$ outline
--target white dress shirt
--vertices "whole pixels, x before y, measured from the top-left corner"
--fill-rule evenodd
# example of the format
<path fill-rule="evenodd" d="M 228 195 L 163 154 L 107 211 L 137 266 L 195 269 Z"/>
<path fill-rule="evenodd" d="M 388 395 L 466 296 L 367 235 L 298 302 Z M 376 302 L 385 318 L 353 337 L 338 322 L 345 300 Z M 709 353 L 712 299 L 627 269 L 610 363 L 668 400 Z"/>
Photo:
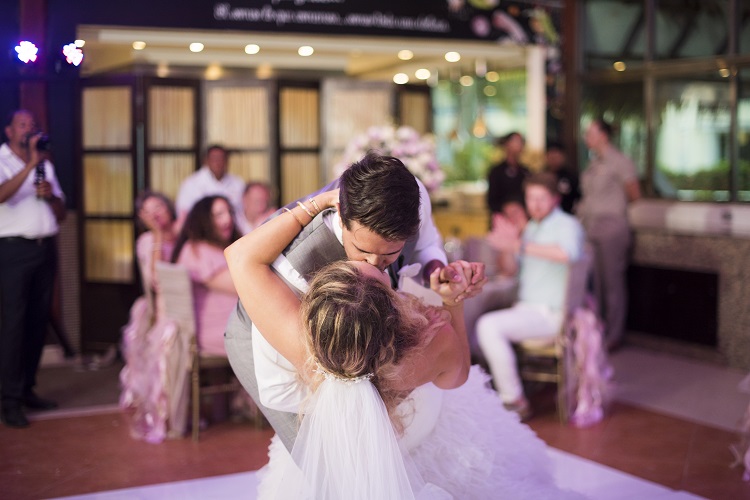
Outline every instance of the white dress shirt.
<path fill-rule="evenodd" d="M 54 213 L 48 202 L 36 197 L 35 174 L 34 168 L 11 198 L 0 204 L 0 237 L 20 237 L 35 239 L 56 235 L 60 230 Z M 5 142 L 0 148 L 0 184 L 4 183 L 24 169 L 25 162 L 13 152 Z M 55 174 L 54 168 L 51 162 L 44 161 L 45 178 L 51 185 L 54 196 L 64 200 L 64 195 Z"/>
<path fill-rule="evenodd" d="M 198 201 L 207 196 L 222 195 L 228 198 L 236 214 L 243 214 L 242 199 L 245 183 L 240 177 L 227 173 L 220 179 L 216 178 L 206 165 L 196 172 L 185 179 L 181 184 L 175 204 L 177 212 L 182 215 L 187 214 Z"/>

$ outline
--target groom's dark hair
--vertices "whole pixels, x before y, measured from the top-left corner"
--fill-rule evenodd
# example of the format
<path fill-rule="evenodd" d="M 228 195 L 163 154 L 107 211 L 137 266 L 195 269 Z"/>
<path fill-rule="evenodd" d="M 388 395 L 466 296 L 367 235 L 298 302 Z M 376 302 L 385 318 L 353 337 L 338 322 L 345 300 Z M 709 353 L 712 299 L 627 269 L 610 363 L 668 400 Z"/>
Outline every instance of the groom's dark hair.
<path fill-rule="evenodd" d="M 415 177 L 398 158 L 370 152 L 361 160 L 352 164 L 340 177 L 340 216 L 346 228 L 351 230 L 351 222 L 355 221 L 389 241 L 401 241 L 406 240 L 418 233 L 420 221 L 420 191 Z"/>

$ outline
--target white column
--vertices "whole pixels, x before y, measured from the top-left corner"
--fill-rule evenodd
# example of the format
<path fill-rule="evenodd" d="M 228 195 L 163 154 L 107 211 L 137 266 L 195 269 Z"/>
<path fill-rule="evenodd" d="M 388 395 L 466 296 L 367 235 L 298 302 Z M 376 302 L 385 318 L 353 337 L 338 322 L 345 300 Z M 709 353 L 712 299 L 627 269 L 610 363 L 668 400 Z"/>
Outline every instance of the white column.
<path fill-rule="evenodd" d="M 526 49 L 526 90 L 527 124 L 526 146 L 530 151 L 539 152 L 544 151 L 546 144 L 546 91 L 545 58 L 545 47 L 536 45 L 528 45 Z"/>

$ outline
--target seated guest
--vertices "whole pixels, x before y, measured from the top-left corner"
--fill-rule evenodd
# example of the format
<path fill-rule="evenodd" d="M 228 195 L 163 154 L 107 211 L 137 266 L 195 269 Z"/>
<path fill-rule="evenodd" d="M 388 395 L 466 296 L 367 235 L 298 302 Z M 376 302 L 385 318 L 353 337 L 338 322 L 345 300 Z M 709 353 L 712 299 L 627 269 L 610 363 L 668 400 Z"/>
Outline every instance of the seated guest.
<path fill-rule="evenodd" d="M 246 234 L 256 228 L 261 224 L 278 209 L 272 205 L 272 196 L 271 187 L 266 183 L 255 181 L 251 181 L 246 185 L 242 199 L 243 213 L 237 215 L 237 224 L 242 234 Z"/>
<path fill-rule="evenodd" d="M 137 217 L 137 225 L 142 231 L 136 242 L 136 251 L 144 288 L 155 289 L 154 278 L 154 262 L 159 261 L 169 261 L 173 251 L 177 233 L 175 226 L 176 214 L 173 203 L 163 193 L 148 191 L 144 191 L 135 199 L 135 210 Z"/>
<path fill-rule="evenodd" d="M 203 353 L 226 356 L 224 344 L 224 332 L 230 312 L 234 310 L 238 297 L 231 279 L 223 252 L 226 247 L 241 236 L 236 226 L 232 208 L 227 198 L 220 196 L 208 196 L 197 202 L 187 216 L 174 249 L 172 260 L 188 269 L 192 281 L 196 321 L 196 330 L 198 345 Z"/>
<path fill-rule="evenodd" d="M 160 382 L 162 377 L 158 376 L 164 355 L 157 347 L 167 331 L 163 302 L 159 296 L 154 265 L 156 261 L 167 261 L 171 258 L 177 235 L 175 224 L 176 216 L 173 204 L 166 196 L 159 192 L 144 191 L 135 200 L 136 225 L 142 232 L 136 241 L 136 253 L 145 295 L 137 299 L 131 308 L 129 322 L 122 330 L 122 354 L 125 364 L 120 374 L 121 387 L 120 406 L 128 411 L 131 434 L 134 438 L 155 442 L 161 441 L 168 433 L 167 410 L 162 407 L 166 388 Z"/>
<path fill-rule="evenodd" d="M 561 198 L 556 189 L 557 179 L 549 173 L 531 175 L 524 184 L 526 207 L 531 220 L 520 235 L 517 227 L 503 217 L 496 217 L 491 235 L 487 237 L 500 252 L 503 272 L 518 274 L 519 286 L 518 302 L 509 308 L 484 314 L 477 320 L 476 331 L 479 345 L 489 365 L 496 388 L 507 408 L 517 412 L 524 419 L 530 417 L 530 406 L 524 395 L 511 343 L 531 339 L 555 338 L 564 318 L 563 309 L 567 283 L 567 264 L 581 258 L 584 244 L 584 234 L 580 222 L 557 207 Z"/>

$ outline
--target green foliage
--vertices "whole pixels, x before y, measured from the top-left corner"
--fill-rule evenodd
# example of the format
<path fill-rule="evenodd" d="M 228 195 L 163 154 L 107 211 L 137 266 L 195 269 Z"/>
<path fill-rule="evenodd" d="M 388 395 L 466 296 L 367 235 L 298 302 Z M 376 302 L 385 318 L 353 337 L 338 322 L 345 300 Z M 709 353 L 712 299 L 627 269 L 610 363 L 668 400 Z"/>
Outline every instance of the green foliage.
<path fill-rule="evenodd" d="M 441 166 L 446 174 L 446 182 L 482 180 L 486 178 L 492 159 L 495 150 L 488 140 L 471 137 L 465 141 L 454 143 L 452 150 L 452 158 L 450 162 Z"/>

